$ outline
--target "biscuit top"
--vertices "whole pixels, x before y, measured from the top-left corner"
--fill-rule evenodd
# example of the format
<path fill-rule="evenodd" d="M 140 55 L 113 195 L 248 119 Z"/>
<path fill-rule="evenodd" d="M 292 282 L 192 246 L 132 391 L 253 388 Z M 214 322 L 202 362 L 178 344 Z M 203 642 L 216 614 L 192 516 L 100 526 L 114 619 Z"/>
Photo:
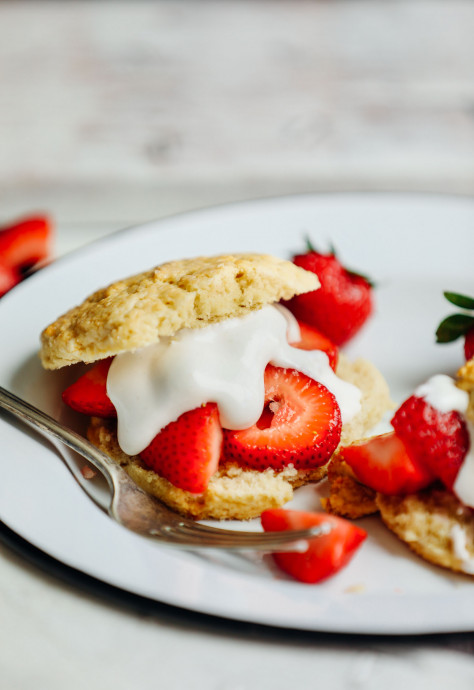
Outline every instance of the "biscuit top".
<path fill-rule="evenodd" d="M 88 363 L 155 343 L 163 336 L 172 336 L 182 328 L 198 328 L 226 319 L 240 316 L 274 302 L 316 289 L 320 285 L 316 275 L 298 267 L 292 263 L 268 255 L 250 254 L 238 254 L 188 259 L 166 263 L 147 271 L 116 282 L 92 294 L 81 304 L 71 309 L 46 328 L 41 335 L 41 362 L 46 369 L 54 369 L 80 362 Z"/>

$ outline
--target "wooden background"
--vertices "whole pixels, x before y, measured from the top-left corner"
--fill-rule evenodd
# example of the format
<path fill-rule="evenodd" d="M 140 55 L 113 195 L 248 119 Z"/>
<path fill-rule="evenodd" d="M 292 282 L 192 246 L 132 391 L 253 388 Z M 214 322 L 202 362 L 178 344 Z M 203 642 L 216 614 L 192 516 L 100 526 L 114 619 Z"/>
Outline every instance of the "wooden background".
<path fill-rule="evenodd" d="M 300 192 L 404 190 L 469 195 L 474 193 L 474 0 L 169 0 L 117 2 L 0 1 L 0 222 L 39 208 L 50 212 L 56 220 L 58 254 L 119 228 L 181 211 L 228 201 Z M 2 543 L 0 547 L 0 686 L 9 690 L 126 690 L 130 688 L 180 690 L 286 690 L 290 687 L 333 690 L 397 690 L 401 688 L 471 690 L 474 686 L 473 635 L 460 635 L 394 639 L 319 635 L 218 622 L 158 604 L 146 617 L 83 592 L 40 570 Z"/>
<path fill-rule="evenodd" d="M 474 190 L 474 3 L 469 0 L 392 0 L 314 1 L 163 0 L 156 2 L 0 2 L 0 221 L 33 208 L 47 208 L 57 219 L 60 244 L 74 242 L 71 232 L 81 232 L 82 241 L 115 228 L 183 210 L 233 200 L 300 192 L 334 190 L 404 190 L 472 194 Z"/>

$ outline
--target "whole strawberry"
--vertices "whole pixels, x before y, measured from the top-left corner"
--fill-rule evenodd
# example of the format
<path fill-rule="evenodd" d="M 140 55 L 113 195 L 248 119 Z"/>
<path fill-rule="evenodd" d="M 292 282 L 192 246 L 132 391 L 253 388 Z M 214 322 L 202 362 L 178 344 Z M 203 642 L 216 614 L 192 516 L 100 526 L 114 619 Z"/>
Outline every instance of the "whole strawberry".
<path fill-rule="evenodd" d="M 396 434 L 405 447 L 410 458 L 417 464 L 424 466 L 443 482 L 448 489 L 452 489 L 456 478 L 470 445 L 469 434 L 465 419 L 456 409 L 442 412 L 435 408 L 424 398 L 413 394 L 397 410 L 391 422 Z"/>
<path fill-rule="evenodd" d="M 373 311 L 373 286 L 367 278 L 357 273 L 347 270 L 340 262 L 333 249 L 329 254 L 323 254 L 315 250 L 308 241 L 308 250 L 305 254 L 297 255 L 292 259 L 295 264 L 309 271 L 316 273 L 322 286 L 314 291 L 293 297 L 286 305 L 298 319 L 319 330 L 338 346 L 347 343 L 360 329 Z"/>
<path fill-rule="evenodd" d="M 449 292 L 444 292 L 445 298 L 452 304 L 464 310 L 462 313 L 453 314 L 444 319 L 440 324 L 436 332 L 436 338 L 438 343 L 446 343 L 454 341 L 459 338 L 464 336 L 464 351 L 466 362 L 474 357 L 474 298 L 457 293 Z"/>

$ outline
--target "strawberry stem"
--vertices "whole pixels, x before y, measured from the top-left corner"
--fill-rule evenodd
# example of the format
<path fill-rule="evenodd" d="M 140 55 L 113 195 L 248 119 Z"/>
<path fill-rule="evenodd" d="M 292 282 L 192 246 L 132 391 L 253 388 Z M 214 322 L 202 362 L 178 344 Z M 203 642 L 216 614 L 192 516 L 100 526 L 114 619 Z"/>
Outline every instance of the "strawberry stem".
<path fill-rule="evenodd" d="M 306 249 L 308 253 L 317 252 L 317 251 L 312 244 L 310 237 L 307 235 L 305 238 Z"/>

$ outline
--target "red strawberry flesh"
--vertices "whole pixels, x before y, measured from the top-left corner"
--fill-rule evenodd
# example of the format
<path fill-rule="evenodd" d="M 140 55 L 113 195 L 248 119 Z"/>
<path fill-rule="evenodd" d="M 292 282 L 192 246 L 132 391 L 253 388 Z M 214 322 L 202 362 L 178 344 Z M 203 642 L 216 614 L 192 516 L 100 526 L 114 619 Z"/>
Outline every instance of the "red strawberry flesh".
<path fill-rule="evenodd" d="M 293 262 L 298 266 L 317 274 L 321 284 L 320 288 L 311 292 L 296 296 L 285 304 L 298 319 L 314 327 L 323 333 L 334 343 L 339 346 L 349 341 L 360 329 L 372 312 L 373 306 L 372 287 L 366 278 L 346 270 L 340 263 L 334 254 L 321 254 L 315 251 L 311 251 L 305 254 L 295 256 Z"/>
<path fill-rule="evenodd" d="M 350 467 L 359 481 L 374 490 L 389 495 L 402 495 L 411 493 L 427 487 L 434 479 L 433 473 L 422 463 L 415 462 L 408 453 L 404 444 L 394 432 L 381 435 L 341 448 L 339 452 L 341 457 Z"/>
<path fill-rule="evenodd" d="M 273 554 L 274 560 L 281 569 L 299 581 L 311 584 L 320 582 L 335 574 L 348 563 L 367 536 L 366 532 L 348 521 L 338 517 L 322 513 L 311 513 L 280 509 L 263 511 L 261 518 L 262 527 L 266 531 L 281 531 L 293 529 L 301 529 L 328 524 L 332 527 L 328 533 L 309 540 L 309 547 L 306 552 L 282 552 Z"/>
<path fill-rule="evenodd" d="M 265 409 L 259 421 L 249 429 L 234 431 L 224 430 L 224 459 L 237 461 L 240 466 L 260 470 L 270 467 L 279 471 L 292 463 L 297 469 L 308 470 L 313 469 L 326 463 L 339 443 L 341 428 L 341 419 L 339 407 L 335 398 L 323 385 L 294 370 L 278 368 L 268 365 L 265 371 Z"/>
<path fill-rule="evenodd" d="M 474 357 L 474 326 L 465 334 L 464 352 L 466 361 L 468 361 Z"/>
<path fill-rule="evenodd" d="M 21 220 L 14 224 L 0 230 L 0 255 L 5 263 L 12 268 L 19 269 L 25 269 L 49 257 L 51 249 L 52 230 L 50 220 L 44 216 L 33 216 Z"/>
<path fill-rule="evenodd" d="M 185 413 L 161 430 L 145 450 L 140 453 L 140 457 L 148 467 L 177 487 L 185 491 L 198 494 L 204 492 L 212 475 L 217 471 L 222 448 L 222 434 L 217 407 L 213 402 Z"/>
<path fill-rule="evenodd" d="M 18 270 L 3 262 L 3 261 L 0 255 L 0 297 L 2 296 L 20 282 L 21 278 L 21 275 Z"/>
<path fill-rule="evenodd" d="M 330 366 L 335 371 L 337 365 L 338 355 L 338 348 L 328 338 L 315 328 L 301 321 L 298 321 L 300 332 L 300 340 L 291 343 L 291 346 L 305 350 L 323 350 L 328 356 Z"/>
<path fill-rule="evenodd" d="M 398 437 L 402 440 L 411 458 L 416 462 L 423 465 L 444 483 L 448 489 L 452 489 L 456 477 L 469 448 L 470 442 L 466 422 L 458 411 L 441 412 L 433 407 L 423 398 L 416 396 L 411 396 L 399 407 L 392 420 L 392 424 Z"/>
<path fill-rule="evenodd" d="M 95 364 L 74 383 L 67 388 L 62 395 L 63 401 L 74 410 L 87 415 L 105 418 L 112 418 L 116 417 L 116 411 L 114 406 L 107 394 L 106 385 L 108 371 L 113 360 L 109 358 L 100 361 Z"/>

